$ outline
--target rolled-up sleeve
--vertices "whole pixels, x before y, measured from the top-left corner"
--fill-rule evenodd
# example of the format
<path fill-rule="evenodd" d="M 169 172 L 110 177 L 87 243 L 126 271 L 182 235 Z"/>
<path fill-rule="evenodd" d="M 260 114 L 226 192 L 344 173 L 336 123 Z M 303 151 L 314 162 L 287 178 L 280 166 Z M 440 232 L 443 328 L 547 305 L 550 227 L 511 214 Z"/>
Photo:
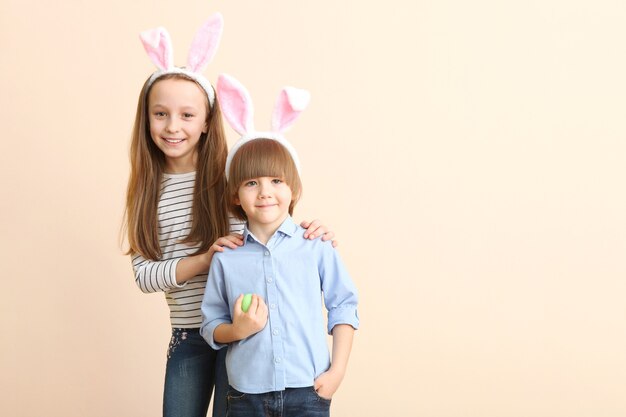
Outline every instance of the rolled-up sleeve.
<path fill-rule="evenodd" d="M 322 244 L 322 255 L 320 258 L 319 268 L 325 305 L 328 311 L 328 333 L 331 334 L 334 327 L 339 324 L 346 324 L 352 326 L 355 330 L 359 328 L 359 320 L 357 308 L 358 304 L 358 295 L 356 287 L 353 282 L 338 253 L 329 242 Z"/>
<path fill-rule="evenodd" d="M 229 345 L 216 342 L 214 338 L 214 331 L 219 325 L 232 322 L 230 311 L 228 306 L 224 281 L 224 275 L 222 265 L 219 258 L 220 254 L 216 253 L 211 264 L 201 308 L 203 318 L 200 332 L 203 337 L 211 347 L 217 350 Z"/>

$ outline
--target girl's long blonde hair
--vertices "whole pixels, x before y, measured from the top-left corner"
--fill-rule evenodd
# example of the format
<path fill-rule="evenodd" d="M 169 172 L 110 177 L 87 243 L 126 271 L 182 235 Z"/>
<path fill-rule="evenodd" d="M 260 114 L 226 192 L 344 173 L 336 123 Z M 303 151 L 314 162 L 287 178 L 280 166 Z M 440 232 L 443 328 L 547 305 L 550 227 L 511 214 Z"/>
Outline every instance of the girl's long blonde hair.
<path fill-rule="evenodd" d="M 128 184 L 124 225 L 127 231 L 129 248 L 127 254 L 139 254 L 149 260 L 159 260 L 162 255 L 158 235 L 158 225 L 157 208 L 160 197 L 161 182 L 165 164 L 165 156 L 152 141 L 149 128 L 148 99 L 151 87 L 157 82 L 171 78 L 196 82 L 183 74 L 168 74 L 160 78 L 151 85 L 146 81 L 140 93 L 132 136 L 130 154 L 131 171 Z M 195 254 L 206 252 L 217 238 L 229 233 L 228 213 L 225 197 L 226 180 L 224 172 L 227 153 L 227 147 L 219 105 L 216 100 L 210 109 L 207 98 L 207 134 L 202 134 L 197 145 L 197 161 L 192 210 L 192 226 L 189 234 L 181 243 L 200 245 Z"/>

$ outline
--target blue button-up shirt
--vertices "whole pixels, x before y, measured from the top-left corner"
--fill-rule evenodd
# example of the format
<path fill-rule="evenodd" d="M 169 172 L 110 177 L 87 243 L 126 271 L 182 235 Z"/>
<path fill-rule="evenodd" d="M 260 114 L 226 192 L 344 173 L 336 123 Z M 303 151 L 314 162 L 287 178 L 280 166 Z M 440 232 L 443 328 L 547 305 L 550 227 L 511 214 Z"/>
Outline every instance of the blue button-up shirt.
<path fill-rule="evenodd" d="M 224 323 L 231 323 L 231 314 L 235 301 L 241 294 L 254 293 L 263 297 L 268 307 L 269 315 L 268 323 L 263 330 L 247 338 L 230 344 L 226 359 L 229 382 L 236 390 L 246 393 L 262 393 L 300 387 L 312 386 L 315 379 L 330 367 L 330 357 L 326 341 L 322 300 L 328 311 L 327 331 L 331 332 L 336 324 L 347 324 L 357 329 L 359 324 L 357 309 L 358 298 L 356 289 L 332 244 L 318 239 L 312 241 L 303 238 L 304 229 L 295 224 L 289 216 L 265 245 L 259 242 L 248 229 L 244 229 L 244 245 L 234 250 L 226 248 L 224 252 L 214 254 L 202 304 L 203 321 L 200 333 L 214 349 L 219 349 L 226 346 L 215 341 L 213 335 L 216 327 Z"/>

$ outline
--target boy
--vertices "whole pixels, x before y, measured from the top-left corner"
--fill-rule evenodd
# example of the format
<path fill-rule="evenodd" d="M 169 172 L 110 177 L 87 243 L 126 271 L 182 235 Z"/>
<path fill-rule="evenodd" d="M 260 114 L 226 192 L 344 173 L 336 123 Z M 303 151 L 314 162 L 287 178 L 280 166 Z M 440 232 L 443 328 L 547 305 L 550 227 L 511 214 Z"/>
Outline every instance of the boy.
<path fill-rule="evenodd" d="M 231 389 L 228 394 L 229 417 L 278 415 L 286 417 L 329 416 L 331 397 L 338 388 L 345 373 L 354 333 L 359 324 L 357 309 L 358 299 L 356 289 L 331 242 L 301 240 L 304 229 L 294 223 L 290 216 L 301 192 L 301 185 L 294 153 L 274 139 L 255 138 L 236 148 L 230 162 L 227 195 L 234 215 L 247 222 L 241 247 L 215 254 L 212 262 L 202 305 L 203 321 L 200 333 L 214 349 L 229 347 L 226 362 Z M 333 335 L 332 363 L 326 343 L 321 293 L 328 312 L 328 332 Z M 246 313 L 242 309 L 244 294 L 254 294 Z"/>

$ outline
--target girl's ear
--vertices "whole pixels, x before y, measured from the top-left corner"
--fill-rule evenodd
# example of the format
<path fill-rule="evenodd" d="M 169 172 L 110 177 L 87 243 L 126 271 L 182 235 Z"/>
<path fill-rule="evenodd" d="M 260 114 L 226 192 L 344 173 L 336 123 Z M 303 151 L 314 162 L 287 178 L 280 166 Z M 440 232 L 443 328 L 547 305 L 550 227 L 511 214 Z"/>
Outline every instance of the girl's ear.
<path fill-rule="evenodd" d="M 307 107 L 310 100 L 310 94 L 308 91 L 291 87 L 284 87 L 280 93 L 277 100 L 272 117 L 272 129 L 274 132 L 281 133 L 288 129 L 295 121 L 303 110 Z"/>
<path fill-rule="evenodd" d="M 217 94 L 222 112 L 225 118 L 234 130 L 242 136 L 254 130 L 253 121 L 253 107 L 251 98 L 246 88 L 236 79 L 226 74 L 222 74 L 218 77 L 217 86 Z"/>
<path fill-rule="evenodd" d="M 192 42 L 188 55 L 187 66 L 190 71 L 198 73 L 202 72 L 213 58 L 219 45 L 223 29 L 223 18 L 220 13 L 216 13 L 208 18 L 196 34 Z"/>

